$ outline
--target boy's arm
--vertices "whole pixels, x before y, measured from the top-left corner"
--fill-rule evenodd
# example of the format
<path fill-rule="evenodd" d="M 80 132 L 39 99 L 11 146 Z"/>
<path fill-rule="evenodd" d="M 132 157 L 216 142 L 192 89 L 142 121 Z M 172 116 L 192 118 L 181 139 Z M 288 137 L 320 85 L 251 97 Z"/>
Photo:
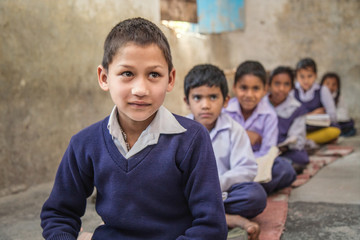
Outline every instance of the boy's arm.
<path fill-rule="evenodd" d="M 191 140 L 191 142 L 184 159 L 180 163 L 179 167 L 183 174 L 184 183 L 184 193 L 185 197 L 188 201 L 189 208 L 193 217 L 192 226 L 186 230 L 184 235 L 178 237 L 177 240 L 203 239 L 204 240 L 214 239 L 221 240 L 225 240 L 227 236 L 227 227 L 225 217 L 225 212 L 220 187 L 215 159 L 209 135 L 205 128 L 201 127 Z"/>
<path fill-rule="evenodd" d="M 76 239 L 80 230 L 81 224 L 80 217 L 84 215 L 87 197 L 90 196 L 93 190 L 93 182 L 92 178 L 84 174 L 79 167 L 74 151 L 70 143 L 69 147 L 67 149 L 59 166 L 52 191 L 48 199 L 44 204 L 40 215 L 41 219 L 41 225 L 43 229 L 43 237 L 48 240 L 55 239 Z"/>
<path fill-rule="evenodd" d="M 261 146 L 259 151 L 255 152 L 254 151 L 255 158 L 263 156 L 268 153 L 268 152 L 272 146 L 276 146 L 277 145 L 278 135 L 278 119 L 276 113 L 270 115 L 270 114 L 266 116 L 263 122 L 264 129 L 263 130 L 263 136 Z"/>
<path fill-rule="evenodd" d="M 256 176 L 257 170 L 257 166 L 248 135 L 246 134 L 245 130 L 238 128 L 231 129 L 230 150 L 230 170 L 226 172 L 220 176 L 220 185 L 222 191 L 227 191 L 232 185 L 245 182 L 252 182 Z"/>
<path fill-rule="evenodd" d="M 253 131 L 247 130 L 246 132 L 249 138 L 251 145 L 252 146 L 254 146 L 256 144 L 261 144 L 262 139 L 261 135 Z"/>
<path fill-rule="evenodd" d="M 288 145 L 290 149 L 295 149 L 300 150 L 304 149 L 305 144 L 306 140 L 306 119 L 305 115 L 303 115 L 296 118 L 290 127 L 288 132 L 287 137 L 294 136 L 297 138 L 296 143 Z"/>

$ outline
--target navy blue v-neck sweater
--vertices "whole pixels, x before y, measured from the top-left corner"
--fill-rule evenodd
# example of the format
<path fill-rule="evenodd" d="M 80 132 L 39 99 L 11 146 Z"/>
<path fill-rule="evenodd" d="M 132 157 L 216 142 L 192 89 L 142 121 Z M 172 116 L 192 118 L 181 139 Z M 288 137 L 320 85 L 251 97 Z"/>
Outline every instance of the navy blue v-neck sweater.
<path fill-rule="evenodd" d="M 53 189 L 41 212 L 41 224 L 44 238 L 49 240 L 76 239 L 81 226 L 80 217 L 84 215 L 86 207 L 86 200 L 92 193 L 95 185 L 97 190 L 96 209 L 105 224 L 96 228 L 92 240 L 133 239 L 152 239 L 156 240 L 187 239 L 226 240 L 227 230 L 223 205 L 215 160 L 210 139 L 206 129 L 194 121 L 175 115 L 176 119 L 188 131 L 178 134 L 161 134 L 158 143 L 147 147 L 129 159 L 124 158 L 115 145 L 107 128 L 108 117 L 73 136 L 58 169 Z"/>

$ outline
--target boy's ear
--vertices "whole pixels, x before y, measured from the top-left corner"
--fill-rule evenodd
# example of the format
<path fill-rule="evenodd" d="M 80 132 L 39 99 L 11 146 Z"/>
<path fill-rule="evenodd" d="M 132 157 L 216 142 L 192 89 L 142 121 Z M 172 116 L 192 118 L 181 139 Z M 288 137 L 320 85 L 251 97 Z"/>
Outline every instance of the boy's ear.
<path fill-rule="evenodd" d="M 166 91 L 168 92 L 172 91 L 173 88 L 175 83 L 175 80 L 176 72 L 174 67 L 169 74 L 169 80 L 168 84 L 167 89 Z"/>
<path fill-rule="evenodd" d="M 231 96 L 227 95 L 224 100 L 224 102 L 223 107 L 226 108 L 230 99 L 230 97 Z"/>
<path fill-rule="evenodd" d="M 109 90 L 107 78 L 107 72 L 105 68 L 101 65 L 99 65 L 97 69 L 98 82 L 101 89 L 105 91 L 108 91 Z"/>
<path fill-rule="evenodd" d="M 186 99 L 186 95 L 183 99 L 186 105 L 189 107 L 189 102 L 187 98 Z"/>

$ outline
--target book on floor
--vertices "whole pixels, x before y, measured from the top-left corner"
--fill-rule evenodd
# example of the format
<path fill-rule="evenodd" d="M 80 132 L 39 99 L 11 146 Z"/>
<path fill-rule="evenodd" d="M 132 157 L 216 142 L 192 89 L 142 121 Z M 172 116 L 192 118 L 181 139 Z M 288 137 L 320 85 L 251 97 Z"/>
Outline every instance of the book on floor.
<path fill-rule="evenodd" d="M 330 116 L 327 114 L 309 114 L 311 115 L 306 115 L 306 124 L 311 126 L 326 127 L 330 126 L 331 122 L 330 120 Z"/>

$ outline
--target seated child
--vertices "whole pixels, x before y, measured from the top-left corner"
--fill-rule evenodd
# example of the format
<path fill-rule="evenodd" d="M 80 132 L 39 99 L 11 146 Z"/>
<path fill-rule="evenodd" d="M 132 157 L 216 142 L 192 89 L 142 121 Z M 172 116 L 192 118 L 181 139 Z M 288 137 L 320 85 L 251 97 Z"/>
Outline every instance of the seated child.
<path fill-rule="evenodd" d="M 296 141 L 279 148 L 282 152 L 281 156 L 291 160 L 293 167 L 298 173 L 302 171 L 306 164 L 309 163 L 309 157 L 304 148 L 306 140 L 306 132 L 305 115 L 307 112 L 306 108 L 297 100 L 293 96 L 289 94 L 294 86 L 294 74 L 292 68 L 281 66 L 271 72 L 269 79 L 269 94 L 266 96 L 271 104 L 273 105 L 278 117 L 278 130 L 279 128 L 278 144 L 282 143 L 286 140 L 294 139 Z"/>
<path fill-rule="evenodd" d="M 299 101 L 306 107 L 308 114 L 328 114 L 332 123 L 331 127 L 317 128 L 313 129 L 307 128 L 307 138 L 313 141 L 318 144 L 322 144 L 330 142 L 336 139 L 340 134 L 340 130 L 337 126 L 336 114 L 336 110 L 334 101 L 328 88 L 326 87 L 322 87 L 317 83 L 315 82 L 317 77 L 317 69 L 316 64 L 314 60 L 310 58 L 304 58 L 299 61 L 296 66 L 296 81 L 295 87 L 292 93 L 295 98 Z"/>
<path fill-rule="evenodd" d="M 228 105 L 225 109 L 228 114 L 236 121 L 242 125 L 248 133 L 255 157 L 260 157 L 268 153 L 271 147 L 277 145 L 278 135 L 278 121 L 276 113 L 270 104 L 267 99 L 263 98 L 267 92 L 266 75 L 264 67 L 258 61 L 246 61 L 239 65 L 236 71 L 233 88 L 235 97 L 231 98 Z M 277 157 L 274 162 L 272 169 L 272 179 L 270 182 L 261 184 L 268 194 L 283 188 L 290 186 L 292 182 L 296 179 L 296 174 L 289 161 L 281 157 Z"/>
<path fill-rule="evenodd" d="M 354 121 L 349 116 L 347 108 L 344 103 L 343 99 L 340 95 L 341 91 L 341 83 L 340 78 L 338 74 L 329 72 L 323 75 L 320 85 L 322 86 L 324 85 L 328 87 L 330 91 L 335 103 L 337 116 L 337 120 L 341 130 L 341 132 L 340 136 L 352 136 L 356 134 L 356 130 L 354 126 Z"/>
<path fill-rule="evenodd" d="M 257 165 L 251 147 L 249 139 L 243 127 L 226 114 L 222 112 L 223 107 L 226 106 L 229 99 L 228 93 L 227 80 L 222 70 L 215 66 L 208 64 L 198 65 L 191 69 L 185 78 L 184 87 L 185 96 L 184 100 L 188 106 L 192 113 L 188 117 L 197 121 L 207 128 L 209 132 L 215 154 L 220 182 L 221 190 L 226 193 L 227 197 L 224 201 L 227 224 L 231 228 L 236 227 L 240 227 L 246 230 L 250 239 L 257 239 L 260 231 L 258 224 L 254 222 L 249 221 L 248 218 L 253 218 L 263 211 L 266 205 L 266 193 L 260 184 L 253 181 L 257 172 Z"/>
<path fill-rule="evenodd" d="M 44 239 L 76 239 L 81 227 L 81 220 L 86 208 L 86 199 L 92 194 L 95 185 L 97 190 L 96 209 L 105 224 L 96 228 L 92 239 L 103 240 L 128 239 L 179 239 L 226 239 L 227 228 L 221 191 L 217 175 L 217 169 L 210 139 L 206 130 L 199 124 L 186 118 L 171 114 L 166 108 L 162 106 L 166 93 L 172 90 L 175 80 L 175 70 L 172 64 L 170 49 L 166 37 L 156 25 L 149 21 L 141 18 L 123 20 L 112 29 L 105 40 L 103 61 L 97 70 L 99 84 L 101 89 L 109 92 L 115 105 L 109 117 L 86 128 L 73 136 L 60 164 L 51 194 L 43 206 L 41 214 L 41 223 Z"/>

